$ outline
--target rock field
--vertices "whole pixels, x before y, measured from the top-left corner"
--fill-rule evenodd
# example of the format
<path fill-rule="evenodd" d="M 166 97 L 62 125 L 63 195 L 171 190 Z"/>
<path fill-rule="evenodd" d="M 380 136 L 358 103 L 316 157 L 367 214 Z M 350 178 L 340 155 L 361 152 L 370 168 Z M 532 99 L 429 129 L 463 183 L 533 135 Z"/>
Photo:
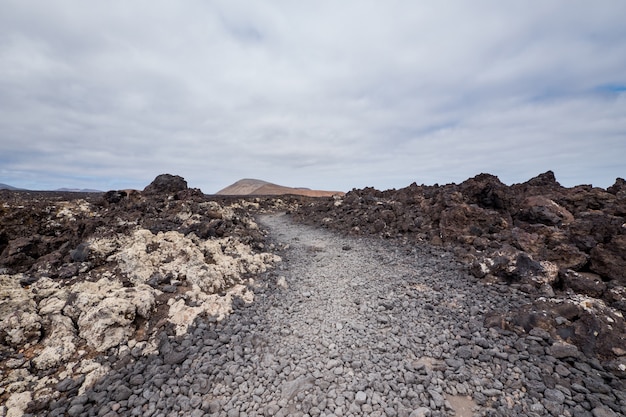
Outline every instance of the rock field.
<path fill-rule="evenodd" d="M 120 190 L 97 195 L 0 191 L 0 416 L 274 416 L 613 416 L 626 415 L 626 328 L 624 324 L 626 247 L 620 246 L 626 232 L 626 183 L 618 181 L 608 191 L 587 186 L 566 190 L 548 173 L 510 188 L 484 173 L 459 185 L 429 187 L 413 185 L 399 191 L 353 190 L 344 197 L 316 199 L 302 197 L 232 198 L 203 195 L 177 176 L 161 175 L 142 191 Z"/>
<path fill-rule="evenodd" d="M 516 289 L 532 296 L 532 302 L 519 309 L 503 309 L 502 314 L 487 318 L 487 325 L 528 332 L 533 328 L 543 328 L 553 336 L 568 340 L 588 355 L 612 362 L 612 366 L 617 372 L 626 367 L 626 233 L 626 182 L 620 178 L 606 190 L 585 185 L 569 188 L 561 187 L 550 170 L 522 184 L 506 186 L 493 176 L 484 173 L 457 185 L 411 186 L 398 190 L 379 191 L 372 188 L 350 191 L 346 197 L 304 204 L 293 215 L 301 221 L 358 236 L 371 235 L 411 244 L 428 243 L 451 250 L 471 274 L 485 282 L 504 282 Z"/>
<path fill-rule="evenodd" d="M 2 192 L 0 250 L 0 415 L 20 415 L 25 411 L 40 414 L 49 403 L 66 396 L 81 394 L 115 367 L 118 359 L 128 354 L 136 356 L 151 355 L 159 351 L 159 335 L 183 335 L 198 316 L 220 321 L 232 310 L 233 301 L 253 302 L 254 296 L 246 284 L 281 260 L 278 256 L 262 251 L 264 237 L 244 206 L 247 202 L 222 204 L 209 200 L 197 190 L 188 189 L 182 177 L 160 176 L 143 191 L 114 191 L 101 195 L 78 194 Z"/>

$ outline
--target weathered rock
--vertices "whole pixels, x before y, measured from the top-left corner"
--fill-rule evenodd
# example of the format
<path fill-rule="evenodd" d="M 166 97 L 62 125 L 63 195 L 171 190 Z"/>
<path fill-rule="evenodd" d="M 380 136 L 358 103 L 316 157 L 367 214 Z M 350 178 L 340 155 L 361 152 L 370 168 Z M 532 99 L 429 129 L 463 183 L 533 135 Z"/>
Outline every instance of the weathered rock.
<path fill-rule="evenodd" d="M 155 290 L 144 284 L 139 284 L 131 288 L 125 288 L 121 282 L 103 278 L 95 282 L 84 282 L 73 285 L 70 297 L 72 301 L 67 304 L 63 311 L 77 323 L 80 337 L 84 339 L 91 347 L 101 352 L 118 345 L 128 340 L 136 330 L 133 323 L 137 315 L 148 319 L 155 304 Z"/>
<path fill-rule="evenodd" d="M 607 188 L 607 192 L 611 193 L 616 195 L 620 193 L 626 193 L 626 180 L 623 179 L 618 177 L 613 185 Z"/>
<path fill-rule="evenodd" d="M 28 293 L 20 284 L 23 275 L 9 276 L 11 275 L 0 275 L 0 339 L 9 345 L 17 348 L 38 341 L 41 335 L 42 325 L 42 319 L 37 312 L 37 306 Z"/>
<path fill-rule="evenodd" d="M 565 287 L 570 288 L 576 292 L 582 294 L 597 298 L 601 298 L 608 286 L 604 283 L 599 275 L 591 273 L 579 272 L 567 269 L 568 270 L 561 270 L 559 275 Z"/>
<path fill-rule="evenodd" d="M 404 242 L 424 242 L 451 248 L 459 259 L 468 265 L 472 275 L 492 281 L 497 279 L 514 285 L 522 291 L 550 298 L 561 298 L 570 289 L 585 295 L 602 298 L 614 312 L 626 311 L 626 300 L 610 289 L 623 287 L 626 251 L 623 226 L 626 222 L 626 194 L 622 179 L 607 191 L 587 184 L 565 189 L 558 183 L 553 172 L 548 171 L 524 183 L 507 186 L 491 175 L 481 174 L 458 185 L 453 184 L 428 186 L 412 184 L 403 189 L 380 191 L 370 188 L 352 190 L 339 201 L 319 200 L 314 204 L 303 204 L 294 214 L 299 220 L 355 234 L 373 234 L 386 238 L 398 237 Z M 596 342 L 582 336 L 582 329 L 603 328 L 604 318 L 593 323 L 586 319 L 577 323 L 575 340 L 585 345 L 583 352 L 598 351 Z M 595 273 L 600 279 L 588 280 L 591 276 L 562 272 L 559 279 L 559 271 L 570 270 L 580 274 Z M 561 330 L 566 334 L 575 330 Z"/>
<path fill-rule="evenodd" d="M 549 351 L 551 355 L 558 359 L 569 358 L 577 358 L 579 355 L 579 351 L 577 347 L 571 344 L 564 342 L 559 342 L 554 344 L 550 347 Z"/>
<path fill-rule="evenodd" d="M 188 188 L 187 182 L 180 176 L 168 174 L 160 174 L 149 185 L 144 188 L 143 194 L 148 195 L 171 195 L 181 191 L 187 190 Z"/>
<path fill-rule="evenodd" d="M 50 334 L 42 341 L 43 349 L 32 361 L 37 369 L 44 370 L 59 366 L 72 357 L 75 353 L 77 340 L 74 325 L 71 319 L 61 314 L 50 314 L 46 319 L 46 328 Z"/>
<path fill-rule="evenodd" d="M 532 196 L 525 199 L 520 206 L 520 210 L 516 217 L 519 219 L 529 223 L 537 223 L 552 226 L 559 226 L 566 225 L 574 221 L 574 217 L 569 211 L 552 200 L 544 196 Z"/>
<path fill-rule="evenodd" d="M 610 242 L 599 244 L 591 250 L 591 264 L 590 268 L 592 271 L 616 281 L 621 285 L 626 285 L 626 235 L 619 235 L 612 238 Z"/>

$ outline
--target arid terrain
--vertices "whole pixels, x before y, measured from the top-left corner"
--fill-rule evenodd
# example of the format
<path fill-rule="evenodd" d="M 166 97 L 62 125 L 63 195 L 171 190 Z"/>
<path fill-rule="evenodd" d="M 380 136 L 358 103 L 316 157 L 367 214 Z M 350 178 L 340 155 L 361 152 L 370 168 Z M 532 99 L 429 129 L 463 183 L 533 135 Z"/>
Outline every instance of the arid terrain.
<path fill-rule="evenodd" d="M 370 188 L 320 197 L 280 190 L 272 184 L 238 184 L 240 189 L 211 197 L 189 187 L 182 177 L 161 174 L 142 191 L 120 190 L 94 194 L 0 190 L 0 415 L 141 416 L 288 416 L 613 416 L 626 415 L 626 182 L 620 178 L 608 190 L 586 186 L 562 188 L 551 171 L 523 183 L 510 186 L 485 173 L 457 185 L 417 186 L 383 192 Z"/>
<path fill-rule="evenodd" d="M 252 179 L 242 179 L 221 190 L 216 193 L 217 195 L 230 196 L 275 196 L 288 195 L 314 197 L 323 197 L 342 196 L 346 193 L 342 191 L 335 191 L 313 190 L 306 188 L 299 188 L 287 187 L 260 180 Z"/>

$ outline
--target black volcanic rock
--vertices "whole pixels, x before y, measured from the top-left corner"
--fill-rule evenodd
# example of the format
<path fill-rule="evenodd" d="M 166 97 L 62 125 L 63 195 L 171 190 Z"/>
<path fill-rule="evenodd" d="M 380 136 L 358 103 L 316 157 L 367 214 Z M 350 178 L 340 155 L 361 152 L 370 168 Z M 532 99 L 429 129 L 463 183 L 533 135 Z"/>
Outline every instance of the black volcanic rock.
<path fill-rule="evenodd" d="M 187 183 L 183 177 L 177 175 L 165 174 L 161 174 L 156 177 L 149 185 L 144 188 L 143 193 L 146 195 L 151 195 L 174 194 L 178 192 L 187 190 L 188 186 Z"/>
<path fill-rule="evenodd" d="M 614 184 L 611 186 L 607 188 L 607 192 L 617 195 L 619 193 L 626 194 L 626 181 L 622 178 L 617 178 Z"/>
<path fill-rule="evenodd" d="M 541 174 L 527 181 L 525 184 L 532 186 L 539 187 L 562 187 L 557 181 L 555 175 L 553 171 L 548 171 Z"/>
<path fill-rule="evenodd" d="M 389 239 L 400 239 L 408 244 L 424 242 L 448 248 L 467 264 L 469 272 L 477 278 L 489 281 L 499 280 L 537 297 L 558 297 L 582 296 L 593 297 L 618 310 L 623 310 L 626 302 L 626 181 L 620 178 L 607 190 L 589 185 L 567 188 L 560 185 L 551 170 L 523 183 L 506 186 L 494 175 L 480 174 L 461 183 L 430 186 L 413 184 L 403 189 L 382 191 L 369 188 L 352 190 L 342 199 L 323 199 L 304 205 L 292 215 L 301 221 L 355 235 L 374 235 Z M 610 333 L 609 323 L 601 319 L 593 325 L 574 322 L 571 328 L 577 328 L 576 342 L 583 351 L 610 357 L 613 348 L 621 347 L 626 335 Z M 607 336 L 600 345 L 584 337 L 586 331 L 592 328 Z M 613 328 L 625 328 L 624 318 L 617 314 Z M 604 310 L 597 308 L 598 314 L 604 314 Z"/>

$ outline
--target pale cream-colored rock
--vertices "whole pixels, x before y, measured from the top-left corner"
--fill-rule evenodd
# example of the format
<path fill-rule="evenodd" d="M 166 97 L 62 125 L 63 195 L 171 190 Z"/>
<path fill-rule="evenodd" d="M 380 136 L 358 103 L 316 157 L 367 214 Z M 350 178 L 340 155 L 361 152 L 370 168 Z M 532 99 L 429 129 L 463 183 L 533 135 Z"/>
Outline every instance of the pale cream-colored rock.
<path fill-rule="evenodd" d="M 21 287 L 19 282 L 23 277 L 22 273 L 14 275 L 0 275 L 0 332 L 6 333 L 6 342 L 13 347 L 21 347 L 27 343 L 36 342 L 39 338 L 41 334 L 41 318 L 37 313 L 36 304 L 33 300 L 29 291 Z"/>
<path fill-rule="evenodd" d="M 11 400 L 0 408 L 0 415 L 22 415 L 26 405 L 31 398 L 52 400 L 59 397 L 54 385 L 66 377 L 86 376 L 79 390 L 80 395 L 110 371 L 108 367 L 86 358 L 86 354 L 116 348 L 113 352 L 139 351 L 146 355 L 158 353 L 158 342 L 153 334 L 139 343 L 132 339 L 137 329 L 137 316 L 150 320 L 156 305 L 156 297 L 165 294 L 170 297 L 168 318 L 176 327 L 176 334 L 182 335 L 200 314 L 221 320 L 232 311 L 233 298 L 237 297 L 250 304 L 255 296 L 242 283 L 252 275 L 264 272 L 281 258 L 270 253 L 253 253 L 252 248 L 235 237 L 203 240 L 192 234 L 186 235 L 173 231 L 155 234 L 143 229 L 137 229 L 130 235 L 119 234 L 111 237 L 95 237 L 86 242 L 89 246 L 89 264 L 105 264 L 104 268 L 89 269 L 87 261 L 81 266 L 79 282 L 43 277 L 25 288 L 19 283 L 26 277 L 21 274 L 12 275 L 0 274 L 0 329 L 4 342 L 17 350 L 34 346 L 34 357 L 21 368 L 13 369 L 2 377 L 4 394 Z M 253 219 L 238 214 L 240 209 L 254 203 L 243 202 L 226 208 L 214 202 L 202 203 L 203 214 L 194 213 L 183 206 L 177 217 L 186 227 L 202 220 L 202 216 L 234 221 L 248 229 L 259 229 Z M 91 215 L 91 206 L 82 200 L 77 202 L 52 206 L 47 222 L 58 227 L 77 219 L 76 213 Z M 163 293 L 157 288 L 168 283 L 179 285 L 179 290 L 173 293 Z M 42 377 L 30 373 L 27 364 L 47 374 Z M 135 225 L 120 219 L 119 224 Z M 159 280 L 152 280 L 156 273 Z"/>
<path fill-rule="evenodd" d="M 85 340 L 89 346 L 101 352 L 127 341 L 136 329 L 131 325 L 137 315 L 148 318 L 155 305 L 155 296 L 156 290 L 144 284 L 141 284 L 131 288 L 124 288 L 120 282 L 104 278 L 94 282 L 84 282 L 76 284 L 71 288 L 75 300 L 64 308 L 64 313 L 78 321 L 79 336 Z"/>
<path fill-rule="evenodd" d="M 0 324 L 0 330 L 4 330 L 6 333 L 6 341 L 11 345 L 15 347 L 20 347 L 29 344 L 37 342 L 41 334 L 41 317 L 36 313 L 29 311 L 24 311 L 16 306 L 16 311 L 4 318 Z M 27 308 L 29 306 L 23 306 Z"/>
<path fill-rule="evenodd" d="M 60 294 L 53 296 L 48 297 L 41 300 L 38 306 L 40 315 L 57 314 L 61 313 L 66 303 L 67 299 L 67 295 L 64 291 L 60 291 Z"/>
<path fill-rule="evenodd" d="M 176 334 L 179 335 L 185 334 L 188 328 L 199 314 L 206 314 L 214 317 L 219 321 L 223 320 L 228 313 L 232 312 L 232 305 L 233 297 L 239 297 L 246 303 L 251 303 L 254 299 L 254 295 L 243 285 L 238 284 L 227 290 L 225 295 L 221 296 L 216 294 L 208 294 L 196 291 L 187 292 L 188 300 L 198 305 L 192 306 L 186 305 L 185 300 L 181 299 L 175 300 L 170 298 L 169 307 L 168 320 L 176 325 Z"/>
<path fill-rule="evenodd" d="M 284 276 L 280 276 L 277 280 L 276 283 L 277 287 L 284 289 L 288 289 L 288 285 Z"/>
<path fill-rule="evenodd" d="M 110 371 L 110 367 L 101 364 L 92 360 L 85 360 L 81 361 L 78 367 L 75 371 L 76 373 L 85 375 L 85 379 L 83 383 L 79 389 L 78 395 L 82 395 L 99 380 L 103 377 Z"/>
<path fill-rule="evenodd" d="M 75 329 L 71 319 L 61 314 L 52 314 L 46 318 L 46 328 L 52 332 L 42 341 L 44 348 L 32 361 L 37 369 L 43 370 L 58 366 L 72 357 L 76 349 L 76 338 Z"/>
<path fill-rule="evenodd" d="M 28 390 L 33 381 L 36 379 L 29 371 L 29 369 L 19 368 L 10 370 L 7 374 L 3 375 L 3 387 L 7 393 L 20 392 Z"/>
<path fill-rule="evenodd" d="M 7 412 L 6 417 L 19 417 L 23 416 L 28 404 L 28 403 L 32 401 L 32 396 L 30 391 L 23 391 L 25 392 L 14 393 L 10 395 L 6 402 Z"/>
<path fill-rule="evenodd" d="M 125 273 L 133 283 L 145 283 L 156 273 L 171 275 L 180 281 L 186 281 L 207 293 L 214 293 L 228 288 L 242 281 L 244 274 L 264 272 L 273 263 L 281 260 L 278 256 L 268 253 L 254 254 L 249 246 L 233 238 L 202 240 L 193 235 L 185 236 L 178 232 L 171 231 L 154 235 L 149 230 L 141 229 L 134 232 L 130 240 L 116 253 L 108 259 L 119 262 L 121 271 Z"/>

